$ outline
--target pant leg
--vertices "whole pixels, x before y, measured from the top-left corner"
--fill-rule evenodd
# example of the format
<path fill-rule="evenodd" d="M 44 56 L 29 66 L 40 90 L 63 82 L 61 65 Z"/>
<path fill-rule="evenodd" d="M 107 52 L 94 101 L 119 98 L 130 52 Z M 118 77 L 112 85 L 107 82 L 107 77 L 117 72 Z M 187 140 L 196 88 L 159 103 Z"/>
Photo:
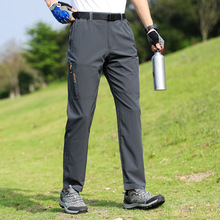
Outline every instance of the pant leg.
<path fill-rule="evenodd" d="M 142 135 L 141 129 L 139 95 L 139 61 L 134 41 L 133 33 L 127 20 L 110 23 L 109 35 L 110 54 L 105 64 L 104 72 L 108 80 L 115 102 L 117 114 L 119 140 L 121 160 L 122 165 L 124 186 L 125 190 L 140 188 L 145 188 L 145 178 L 143 158 Z"/>
<path fill-rule="evenodd" d="M 82 19 L 74 21 L 70 29 L 68 49 L 68 101 L 67 114 L 68 120 L 67 120 L 64 144 L 63 167 L 63 187 L 66 188 L 71 184 L 75 190 L 82 191 L 85 179 L 87 156 L 89 133 L 95 108 L 99 82 L 107 48 L 106 33 L 107 33 L 106 22 L 94 21 Z"/>

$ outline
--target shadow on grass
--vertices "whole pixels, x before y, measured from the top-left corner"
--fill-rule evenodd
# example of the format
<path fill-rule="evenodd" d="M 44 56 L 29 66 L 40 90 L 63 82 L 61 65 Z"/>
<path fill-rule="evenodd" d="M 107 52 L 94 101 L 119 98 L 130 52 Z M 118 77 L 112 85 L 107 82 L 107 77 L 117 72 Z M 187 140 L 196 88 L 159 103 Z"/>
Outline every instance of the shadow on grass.
<path fill-rule="evenodd" d="M 34 192 L 30 190 L 21 189 L 15 188 L 1 188 L 0 191 L 0 206 L 2 207 L 6 207 L 13 208 L 17 211 L 22 210 L 33 213 L 41 212 L 51 210 L 49 211 L 57 212 L 61 210 L 57 208 L 53 208 L 53 206 L 46 206 L 46 207 L 41 204 L 41 202 L 49 200 L 54 202 L 54 201 L 58 201 L 59 196 L 59 192 L 55 191 L 52 191 L 48 193 L 42 194 L 37 194 Z"/>
<path fill-rule="evenodd" d="M 48 192 L 44 194 L 37 194 L 34 192 L 30 190 L 21 189 L 13 188 L 1 188 L 0 191 L 0 206 L 3 207 L 7 207 L 15 209 L 17 211 L 23 210 L 24 211 L 32 213 L 47 212 L 63 212 L 63 209 L 59 207 L 58 203 L 59 199 L 59 193 L 61 192 L 55 191 Z M 84 202 L 90 207 L 116 207 L 121 209 L 122 207 L 122 203 L 118 203 L 110 201 L 100 200 L 84 199 Z M 46 201 L 51 201 L 51 203 L 49 202 L 45 202 L 50 205 L 46 206 L 45 206 L 41 204 Z M 54 202 L 56 202 L 56 205 L 54 205 Z M 86 197 L 86 195 L 83 196 Z"/>
<path fill-rule="evenodd" d="M 118 203 L 113 201 L 100 200 L 86 199 L 83 198 L 83 199 L 87 206 L 88 205 L 90 207 L 110 207 L 121 208 L 119 209 L 123 208 L 123 207 L 122 203 Z"/>

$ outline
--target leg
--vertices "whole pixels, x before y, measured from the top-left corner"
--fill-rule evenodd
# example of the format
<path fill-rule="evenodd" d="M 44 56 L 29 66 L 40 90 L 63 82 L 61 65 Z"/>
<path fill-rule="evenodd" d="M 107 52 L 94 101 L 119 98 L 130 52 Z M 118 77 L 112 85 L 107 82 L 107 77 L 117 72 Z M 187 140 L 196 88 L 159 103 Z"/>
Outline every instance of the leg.
<path fill-rule="evenodd" d="M 68 49 L 68 101 L 67 114 L 68 118 L 66 126 L 63 161 L 63 188 L 66 189 L 71 185 L 76 191 L 82 191 L 84 183 L 85 177 L 87 157 L 88 141 L 90 129 L 95 108 L 98 89 L 107 42 L 105 37 L 106 23 L 81 19 L 75 21 L 72 26 L 71 25 Z"/>
<path fill-rule="evenodd" d="M 73 99 L 68 101 L 67 113 L 68 117 L 66 128 L 64 147 L 63 164 L 63 188 L 67 189 L 69 185 L 73 185 L 71 186 L 78 191 L 82 191 L 83 186 L 84 184 L 86 168 L 87 157 L 88 141 L 90 128 L 95 108 L 96 101 L 96 97 L 91 98 L 83 100 L 79 99 Z"/>
<path fill-rule="evenodd" d="M 134 189 L 145 189 L 145 179 L 143 157 L 142 139 L 140 115 L 139 92 L 139 62 L 134 42 L 133 34 L 129 25 L 126 20 L 122 21 L 116 22 L 110 26 L 111 33 L 110 50 L 110 55 L 104 66 L 104 72 L 109 83 L 115 101 L 117 114 L 118 128 L 120 150 L 124 185 L 125 190 Z"/>

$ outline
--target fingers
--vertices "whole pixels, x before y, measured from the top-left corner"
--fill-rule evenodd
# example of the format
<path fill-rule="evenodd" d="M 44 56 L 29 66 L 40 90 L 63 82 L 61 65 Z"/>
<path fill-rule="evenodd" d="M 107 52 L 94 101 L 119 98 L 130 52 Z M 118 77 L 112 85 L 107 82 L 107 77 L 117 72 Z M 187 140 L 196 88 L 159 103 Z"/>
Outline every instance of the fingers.
<path fill-rule="evenodd" d="M 77 12 L 77 10 L 73 8 L 70 10 L 73 12 Z"/>
<path fill-rule="evenodd" d="M 163 51 L 163 47 L 158 43 L 156 45 L 152 45 L 152 48 L 151 48 L 153 52 L 156 52 L 158 49 L 161 53 Z"/>
<path fill-rule="evenodd" d="M 77 12 L 77 10 L 73 8 L 70 10 L 73 12 Z M 70 22 L 71 20 L 71 22 L 75 21 L 75 20 L 74 16 L 73 18 L 71 18 Z"/>
<path fill-rule="evenodd" d="M 153 44 L 151 48 L 154 53 L 155 51 L 156 53 L 157 49 Z"/>

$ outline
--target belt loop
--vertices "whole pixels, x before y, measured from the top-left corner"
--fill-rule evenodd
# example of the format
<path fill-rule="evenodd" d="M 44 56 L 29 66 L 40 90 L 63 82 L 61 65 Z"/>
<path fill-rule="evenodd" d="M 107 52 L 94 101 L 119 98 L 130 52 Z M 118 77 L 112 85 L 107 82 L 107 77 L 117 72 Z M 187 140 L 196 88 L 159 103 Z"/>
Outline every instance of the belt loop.
<path fill-rule="evenodd" d="M 120 14 L 121 20 L 122 22 L 123 18 L 123 14 Z"/>
<path fill-rule="evenodd" d="M 89 19 L 92 20 L 93 20 L 93 12 L 89 12 Z"/>

